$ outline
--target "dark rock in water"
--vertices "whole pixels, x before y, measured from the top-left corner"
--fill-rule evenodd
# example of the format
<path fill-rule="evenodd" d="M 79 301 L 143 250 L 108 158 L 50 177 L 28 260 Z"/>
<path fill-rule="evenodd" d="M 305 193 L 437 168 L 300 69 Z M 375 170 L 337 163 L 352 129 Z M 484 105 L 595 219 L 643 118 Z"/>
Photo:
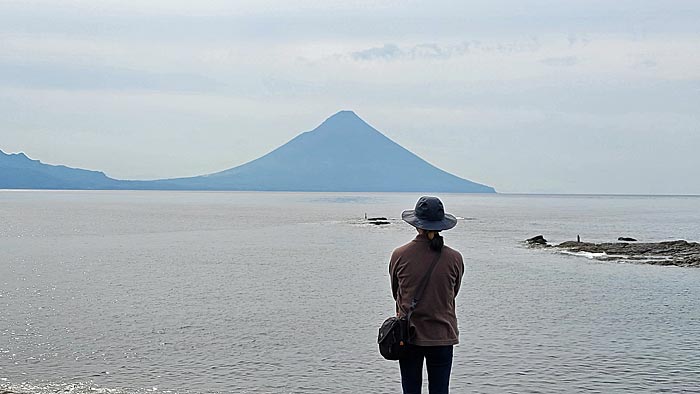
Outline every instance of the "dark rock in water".
<path fill-rule="evenodd" d="M 618 241 L 627 242 L 636 242 L 639 240 L 629 237 L 620 237 L 619 236 Z"/>
<path fill-rule="evenodd" d="M 678 240 L 653 243 L 637 243 L 631 244 L 626 242 L 608 243 L 593 243 L 569 241 L 557 245 L 554 247 L 571 252 L 584 252 L 598 254 L 594 258 L 599 260 L 643 263 L 655 265 L 672 265 L 684 267 L 700 267 L 700 243 Z"/>
<path fill-rule="evenodd" d="M 365 214 L 366 221 L 367 220 L 370 224 L 377 225 L 386 225 L 390 224 L 389 220 L 385 217 L 371 217 L 367 218 Z"/>
<path fill-rule="evenodd" d="M 544 235 L 539 235 L 532 238 L 526 240 L 525 242 L 530 245 L 534 245 L 547 246 L 547 240 L 542 236 Z"/>

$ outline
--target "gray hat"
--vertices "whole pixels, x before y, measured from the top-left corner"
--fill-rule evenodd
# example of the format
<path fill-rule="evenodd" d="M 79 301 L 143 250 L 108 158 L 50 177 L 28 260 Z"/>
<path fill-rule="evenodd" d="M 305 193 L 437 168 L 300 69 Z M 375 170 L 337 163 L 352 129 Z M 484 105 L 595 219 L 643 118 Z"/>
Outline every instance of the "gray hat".
<path fill-rule="evenodd" d="M 443 205 L 439 198 L 435 197 L 423 196 L 417 202 L 414 210 L 407 210 L 402 212 L 402 219 L 413 226 L 420 229 L 432 231 L 439 231 L 451 229 L 457 224 L 457 220 L 453 215 L 445 213 Z"/>

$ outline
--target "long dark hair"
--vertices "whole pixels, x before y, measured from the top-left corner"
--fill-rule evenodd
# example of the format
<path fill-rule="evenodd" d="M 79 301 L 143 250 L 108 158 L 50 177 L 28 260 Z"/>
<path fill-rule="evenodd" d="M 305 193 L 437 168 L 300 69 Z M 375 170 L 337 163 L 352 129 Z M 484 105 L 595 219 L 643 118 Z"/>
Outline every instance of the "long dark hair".
<path fill-rule="evenodd" d="M 430 249 L 434 251 L 441 251 L 441 250 L 444 245 L 444 238 L 440 235 L 439 231 L 427 231 L 426 233 L 428 238 L 430 241 Z"/>

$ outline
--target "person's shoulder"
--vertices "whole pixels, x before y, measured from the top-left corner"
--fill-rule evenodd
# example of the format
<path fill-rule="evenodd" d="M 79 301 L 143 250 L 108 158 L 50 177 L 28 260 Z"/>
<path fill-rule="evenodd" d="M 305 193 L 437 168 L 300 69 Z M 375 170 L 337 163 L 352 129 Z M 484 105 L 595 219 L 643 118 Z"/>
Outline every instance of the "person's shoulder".
<path fill-rule="evenodd" d="M 457 250 L 450 247 L 444 244 L 443 249 L 443 254 L 447 255 L 455 259 L 462 260 L 462 254 Z"/>
<path fill-rule="evenodd" d="M 394 249 L 392 253 L 392 259 L 397 259 L 403 256 L 414 254 L 419 245 L 414 239 Z"/>
<path fill-rule="evenodd" d="M 392 255 L 399 255 L 404 253 L 409 249 L 415 244 L 415 243 L 411 241 L 394 249 Z"/>

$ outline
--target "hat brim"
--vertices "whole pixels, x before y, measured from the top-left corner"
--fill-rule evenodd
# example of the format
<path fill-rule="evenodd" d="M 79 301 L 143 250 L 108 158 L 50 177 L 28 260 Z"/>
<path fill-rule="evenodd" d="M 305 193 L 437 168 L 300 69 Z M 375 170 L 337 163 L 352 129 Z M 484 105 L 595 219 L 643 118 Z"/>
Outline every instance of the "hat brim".
<path fill-rule="evenodd" d="M 419 218 L 415 215 L 415 210 L 407 210 L 402 212 L 402 220 L 415 227 L 420 229 L 432 231 L 439 231 L 448 230 L 456 226 L 458 220 L 452 215 L 446 213 L 443 219 L 439 221 L 433 221 L 423 220 Z"/>

